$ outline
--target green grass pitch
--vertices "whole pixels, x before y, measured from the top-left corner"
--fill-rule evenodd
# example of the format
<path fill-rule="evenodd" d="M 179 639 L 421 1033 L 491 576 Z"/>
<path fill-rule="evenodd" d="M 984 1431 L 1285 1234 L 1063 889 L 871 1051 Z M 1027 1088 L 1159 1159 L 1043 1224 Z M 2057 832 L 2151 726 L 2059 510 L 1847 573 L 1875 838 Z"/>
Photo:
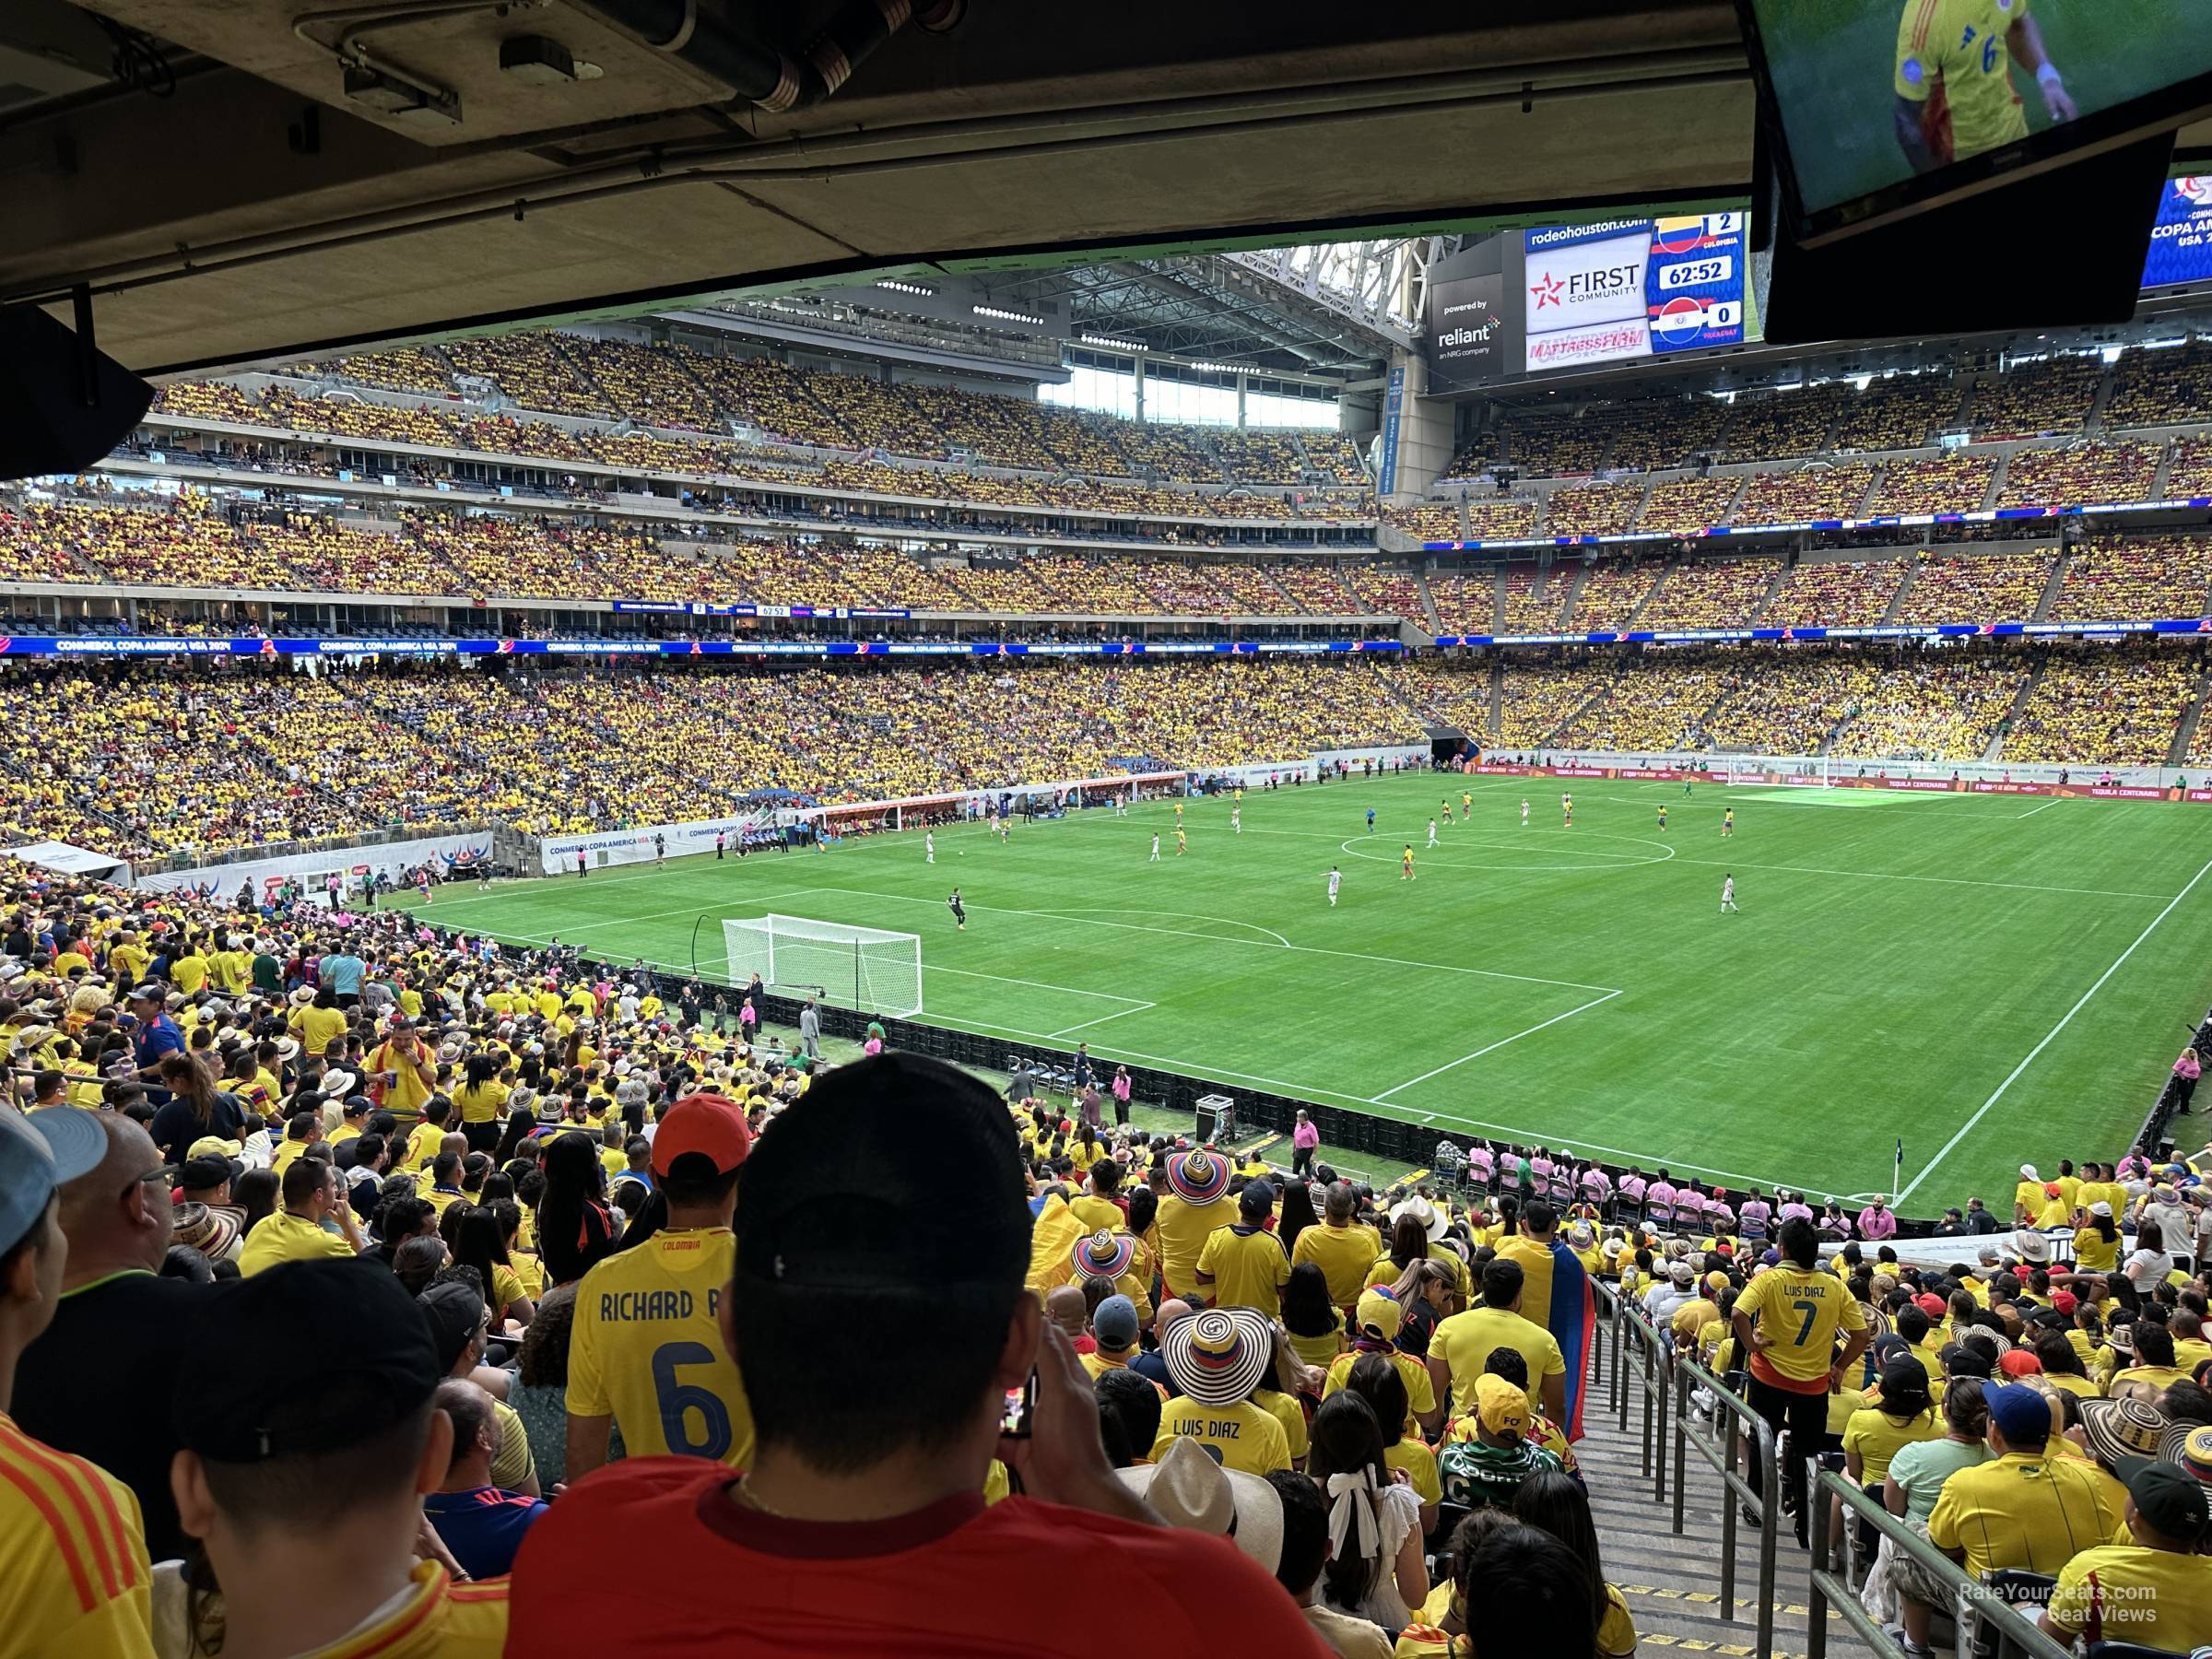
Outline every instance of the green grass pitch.
<path fill-rule="evenodd" d="M 1907 0 L 1759 0 L 1759 25 L 1783 102 L 1801 116 L 1792 124 L 1793 146 L 1808 195 L 1842 200 L 1896 182 L 1905 164 L 1892 133 L 1897 41 Z M 2203 17 L 2192 0 L 2030 0 L 2048 53 L 2084 113 L 2105 109 L 2143 89 L 2212 67 L 2204 41 Z M 2050 124 L 2033 76 L 2015 65 L 2011 77 L 2033 134 Z"/>
<path fill-rule="evenodd" d="M 934 868 L 916 832 L 856 840 L 828 851 L 613 868 L 449 895 L 428 913 L 440 924 L 688 969 L 696 922 L 701 971 L 720 974 L 722 919 L 774 912 L 919 934 L 928 1021 L 1146 1062 L 1429 1124 L 1690 1171 L 1708 1178 L 1846 1194 L 1892 1191 L 1895 1140 L 1905 1142 L 1903 1213 L 1932 1214 L 1977 1192 L 2003 1213 L 2018 1162 L 2123 1153 L 2212 987 L 2201 944 L 2212 896 L 2212 814 L 2153 804 L 1934 794 L 1594 782 L 1576 789 L 1573 829 L 1561 825 L 1560 779 L 1475 779 L 1473 817 L 1456 822 L 1460 780 L 1422 776 L 1246 794 L 1239 836 L 1226 798 L 1187 802 L 1188 854 L 1175 856 L 1172 808 L 1162 804 L 1016 829 L 1003 846 L 974 826 L 939 831 Z M 1455 819 L 1427 850 L 1427 820 L 1448 793 Z M 943 900 L 956 883 L 968 902 L 969 930 L 956 933 Z M 1742 913 L 1719 914 L 1720 886 L 1733 871 Z M 1411 841 L 1418 879 L 1402 881 L 1398 856 Z M 1339 905 L 1325 898 L 1331 865 L 1345 874 Z"/>

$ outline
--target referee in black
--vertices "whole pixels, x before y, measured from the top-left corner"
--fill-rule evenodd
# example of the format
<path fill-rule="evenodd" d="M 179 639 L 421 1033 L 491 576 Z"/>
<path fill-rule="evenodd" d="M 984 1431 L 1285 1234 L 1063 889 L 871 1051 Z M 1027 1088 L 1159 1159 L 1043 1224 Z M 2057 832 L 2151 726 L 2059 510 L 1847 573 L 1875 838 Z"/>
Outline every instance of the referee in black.
<path fill-rule="evenodd" d="M 960 932 L 965 930 L 966 922 L 964 906 L 959 890 L 956 886 L 946 900 Z"/>

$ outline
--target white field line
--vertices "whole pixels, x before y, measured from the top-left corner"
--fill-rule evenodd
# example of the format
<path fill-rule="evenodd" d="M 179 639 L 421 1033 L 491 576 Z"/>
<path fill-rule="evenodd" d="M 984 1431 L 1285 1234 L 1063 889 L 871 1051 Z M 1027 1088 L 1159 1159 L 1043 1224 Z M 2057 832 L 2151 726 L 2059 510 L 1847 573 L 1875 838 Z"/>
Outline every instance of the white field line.
<path fill-rule="evenodd" d="M 1413 1078 L 1381 1092 L 1375 1099 L 1378 1102 L 1386 1101 L 1390 1096 L 1399 1093 L 1601 1005 L 1623 993 L 1613 991 L 1490 1043 Z"/>
<path fill-rule="evenodd" d="M 1056 1039 L 1135 1014 L 1139 1014 L 1156 1007 L 1157 1004 L 1149 1002 L 1142 1002 L 1135 1006 L 1087 1021 L 1066 1027 L 1052 1034 L 1053 1039 Z"/>
<path fill-rule="evenodd" d="M 2051 806 L 2059 803 L 2054 799 L 2043 803 L 2016 816 L 2018 818 L 2024 818 L 2046 810 Z"/>
<path fill-rule="evenodd" d="M 1901 1204 L 1952 1152 L 2037 1058 L 2173 911 L 2212 868 L 2212 861 L 2207 861 L 2172 898 L 1999 1085 L 1927 1165 L 1891 1201 Z"/>
<path fill-rule="evenodd" d="M 1130 1004 L 1147 1008 L 1158 1005 L 1136 998 L 1034 981 L 925 962 L 921 965 L 924 972 L 947 973 L 1071 994 Z"/>

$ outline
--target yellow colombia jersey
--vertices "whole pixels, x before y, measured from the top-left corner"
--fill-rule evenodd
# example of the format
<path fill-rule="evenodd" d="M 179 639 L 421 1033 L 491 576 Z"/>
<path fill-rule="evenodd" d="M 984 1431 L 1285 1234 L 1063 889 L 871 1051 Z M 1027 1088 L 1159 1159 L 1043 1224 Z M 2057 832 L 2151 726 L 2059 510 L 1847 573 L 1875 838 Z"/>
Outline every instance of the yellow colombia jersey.
<path fill-rule="evenodd" d="M 508 1581 L 502 1577 L 481 1583 L 453 1583 L 442 1566 L 419 1561 L 410 1574 L 413 1587 L 394 1612 L 333 1643 L 303 1653 L 302 1659 L 497 1659 L 504 1645 L 508 1622 Z"/>
<path fill-rule="evenodd" d="M 669 1453 L 713 1458 L 741 1468 L 749 1461 L 754 1441 L 752 1420 L 740 1373 L 723 1346 L 716 1320 L 719 1302 L 734 1269 L 735 1239 L 728 1229 L 665 1231 L 594 1266 L 581 1282 L 576 1299 L 567 1401 L 569 1413 L 587 1417 L 612 1415 L 630 1456 Z"/>
<path fill-rule="evenodd" d="M 1767 1336 L 1769 1345 L 1753 1357 L 1752 1371 L 1772 1384 L 1806 1393 L 1814 1383 L 1825 1392 L 1838 1332 L 1856 1332 L 1865 1329 L 1865 1315 L 1846 1285 L 1821 1268 L 1800 1268 L 1786 1261 L 1756 1276 L 1737 1301 L 1735 1312 L 1749 1318 L 1755 1329 Z"/>
<path fill-rule="evenodd" d="M 0 1414 L 0 1558 L 8 1564 L 0 1576 L 0 1616 L 6 1620 L 0 1651 L 67 1659 L 132 1659 L 152 1655 L 150 1572 L 137 1501 L 129 1489 L 90 1463 L 52 1449 L 24 1434 Z"/>
<path fill-rule="evenodd" d="M 1936 154 L 1947 160 L 1968 157 L 2026 137 L 2028 125 L 2013 85 L 2006 31 L 2029 14 L 2029 0 L 1905 0 L 1900 21 L 1895 78 L 1897 96 L 1924 106 L 1923 127 Z"/>

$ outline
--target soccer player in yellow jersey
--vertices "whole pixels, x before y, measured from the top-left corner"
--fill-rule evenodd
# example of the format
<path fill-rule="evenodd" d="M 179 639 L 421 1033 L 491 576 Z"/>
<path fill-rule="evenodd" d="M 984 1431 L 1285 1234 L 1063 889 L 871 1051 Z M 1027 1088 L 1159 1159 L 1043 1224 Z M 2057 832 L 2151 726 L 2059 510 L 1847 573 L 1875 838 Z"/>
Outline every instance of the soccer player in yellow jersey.
<path fill-rule="evenodd" d="M 386 1268 L 367 1262 L 288 1264 L 235 1288 L 196 1317 L 173 1402 L 181 1445 L 172 1473 L 181 1512 L 224 1584 L 204 1650 L 242 1655 L 282 1653 L 344 1659 L 496 1659 L 508 1633 L 507 1580 L 474 1583 L 450 1571 L 451 1559 L 418 1559 L 422 1495 L 437 1490 L 452 1460 L 453 1424 L 433 1403 L 441 1368 L 422 1311 Z M 326 1563 L 341 1543 L 347 1569 L 332 1576 Z"/>
<path fill-rule="evenodd" d="M 1409 881 L 1417 879 L 1414 870 L 1414 851 L 1411 844 L 1407 843 L 1403 851 L 1402 872 L 1402 879 Z"/>
<path fill-rule="evenodd" d="M 2012 63 L 2035 75 L 2051 123 L 2071 122 L 2078 112 L 2044 46 L 2039 26 L 2030 14 L 2030 0 L 1905 0 L 1900 19 L 1894 76 L 1896 138 L 1915 172 L 1922 172 L 2026 138 L 2028 130 L 2021 101 L 2011 82 Z"/>
<path fill-rule="evenodd" d="M 18 1430 L 7 1415 L 18 1357 L 51 1324 L 61 1295 L 69 1246 L 57 1219 L 57 1188 L 97 1169 L 107 1152 L 108 1137 L 90 1112 L 57 1107 L 30 1118 L 11 1111 L 0 1112 L 0 1599 L 9 1618 L 0 1651 L 68 1659 L 151 1659 L 150 1571 L 138 1503 L 129 1488 L 88 1461 L 53 1450 Z"/>
<path fill-rule="evenodd" d="M 1785 1488 L 1794 1501 L 1799 1546 L 1806 1544 L 1808 1512 L 1805 1493 L 1805 1457 L 1825 1435 L 1830 1380 L 1847 1375 L 1870 1338 L 1864 1314 L 1844 1282 L 1818 1265 L 1818 1236 L 1811 1222 L 1794 1216 L 1781 1229 L 1777 1241 L 1783 1261 L 1756 1274 L 1735 1305 L 1732 1324 L 1738 1341 L 1751 1357 L 1748 1403 L 1779 1432 L 1787 1426 L 1794 1447 L 1785 1477 Z"/>
<path fill-rule="evenodd" d="M 735 1244 L 731 1227 L 738 1169 L 751 1149 L 751 1136 L 742 1110 L 724 1096 L 694 1095 L 678 1101 L 662 1117 L 653 1143 L 652 1168 L 668 1208 L 666 1229 L 593 1267 L 580 1282 L 576 1300 L 567 1396 L 566 1453 L 571 1481 L 606 1464 L 611 1428 L 619 1426 L 629 1455 L 691 1454 L 744 1468 L 752 1455 L 752 1419 L 741 1376 L 724 1341 L 723 1300 L 735 1267 Z"/>

